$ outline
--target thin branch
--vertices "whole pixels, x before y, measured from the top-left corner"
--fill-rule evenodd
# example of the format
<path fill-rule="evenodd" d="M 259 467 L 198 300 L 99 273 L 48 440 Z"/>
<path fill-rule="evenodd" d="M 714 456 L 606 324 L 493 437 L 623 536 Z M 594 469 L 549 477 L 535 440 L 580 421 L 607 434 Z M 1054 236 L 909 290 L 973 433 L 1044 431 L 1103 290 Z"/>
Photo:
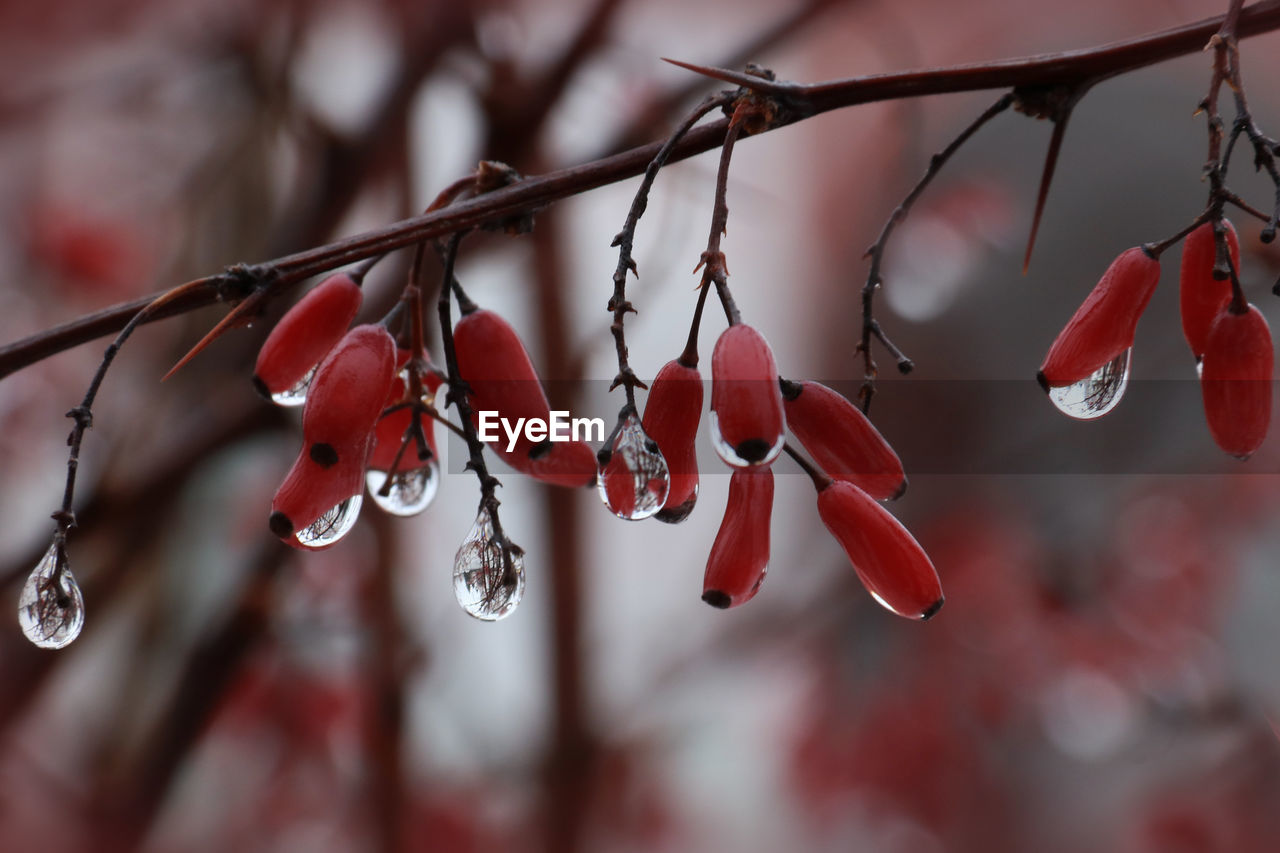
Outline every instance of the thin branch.
<path fill-rule="evenodd" d="M 933 94 L 1020 87 L 1077 86 L 1086 81 L 1094 82 L 1198 51 L 1220 27 L 1224 17 L 1217 17 L 1098 47 L 1023 58 L 852 78 L 810 85 L 770 82 L 733 72 L 718 72 L 714 75 L 777 97 L 796 108 L 782 113 L 763 133 L 830 110 L 876 101 Z M 225 297 L 225 288 L 248 271 L 264 286 L 277 287 L 281 279 L 296 280 L 412 244 L 532 212 L 552 202 L 639 175 L 662 146 L 654 143 L 601 159 L 538 176 L 450 207 L 404 220 L 255 267 L 236 266 L 235 271 L 197 280 L 181 304 L 169 305 L 169 312 L 151 317 L 170 316 L 214 303 Z M 0 348 L 0 377 L 53 354 L 121 328 L 147 301 L 139 300 L 37 334 Z M 1247 37 L 1280 28 L 1280 0 L 1263 0 L 1241 11 L 1236 36 Z M 671 151 L 670 163 L 719 147 L 723 143 L 727 119 L 694 129 Z"/>
<path fill-rule="evenodd" d="M 703 274 L 699 289 L 705 290 L 714 285 L 730 326 L 741 323 L 740 313 L 729 290 L 727 279 L 729 274 L 725 257 L 720 248 L 721 240 L 727 230 L 728 209 L 727 198 L 728 173 L 733 151 L 738 139 L 748 122 L 755 126 L 766 126 L 774 113 L 772 102 L 744 94 L 736 103 L 722 144 L 714 197 L 713 209 L 707 245 L 695 270 L 702 268 Z M 700 320 L 701 299 L 698 307 L 695 311 L 695 322 Z M 690 339 L 696 339 L 697 329 L 691 328 Z"/>
<path fill-rule="evenodd" d="M 484 456 L 484 446 L 478 437 L 472 418 L 473 414 L 468 387 L 460 372 L 454 341 L 451 308 L 452 289 L 447 285 L 454 280 L 454 268 L 462 233 L 451 236 L 445 247 L 442 281 L 437 302 L 442 344 L 445 357 L 448 389 L 446 407 L 450 402 L 455 406 L 465 437 L 469 455 L 468 467 L 474 471 L 479 481 L 481 492 L 480 506 L 488 511 L 492 526 L 494 539 L 502 551 L 504 567 L 502 585 L 506 586 L 508 581 L 514 584 L 515 568 L 512 558 L 524 552 L 507 538 L 500 522 L 498 511 L 500 503 L 496 496 L 496 489 L 502 483 L 489 472 Z"/>
<path fill-rule="evenodd" d="M 867 277 L 861 292 L 862 310 L 862 334 L 857 350 L 862 353 L 864 361 L 864 381 L 860 394 L 864 412 L 868 410 L 875 388 L 876 366 L 871 354 L 871 341 L 874 336 L 893 356 L 901 373 L 909 373 L 915 365 L 887 337 L 874 317 L 874 294 L 882 284 L 881 269 L 886 248 L 896 226 L 906 218 L 912 206 L 944 165 L 965 142 L 985 124 L 1015 103 L 1016 95 L 1012 92 L 1004 95 L 982 113 L 943 149 L 932 157 L 924 174 L 887 219 L 877 239 L 864 256 L 870 259 Z"/>

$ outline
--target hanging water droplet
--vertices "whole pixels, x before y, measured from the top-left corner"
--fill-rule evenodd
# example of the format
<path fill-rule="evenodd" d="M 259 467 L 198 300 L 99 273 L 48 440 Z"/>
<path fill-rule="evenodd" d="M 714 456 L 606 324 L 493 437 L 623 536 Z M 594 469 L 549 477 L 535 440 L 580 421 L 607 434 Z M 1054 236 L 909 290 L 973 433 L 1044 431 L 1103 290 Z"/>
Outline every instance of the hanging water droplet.
<path fill-rule="evenodd" d="M 18 610 L 19 622 L 26 638 L 40 648 L 60 649 L 74 641 L 80 634 L 84 621 L 84 603 L 82 594 L 65 561 L 60 578 L 55 582 L 57 562 L 57 546 L 53 544 L 28 578 L 21 591 Z"/>
<path fill-rule="evenodd" d="M 670 477 L 668 467 L 656 443 L 646 434 L 636 413 L 630 411 L 616 433 L 612 444 L 602 452 L 597 487 L 604 504 L 617 516 L 629 520 L 641 520 L 656 514 L 665 503 L 670 486 Z"/>
<path fill-rule="evenodd" d="M 1127 386 L 1130 370 L 1131 347 L 1087 377 L 1072 385 L 1050 388 L 1048 394 L 1049 398 L 1059 410 L 1070 417 L 1083 420 L 1095 419 L 1108 413 L 1119 403 Z"/>
<path fill-rule="evenodd" d="M 1203 358 L 1197 358 L 1195 366 L 1197 377 L 1199 379 L 1203 378 L 1203 372 L 1204 368 L 1203 363 Z"/>
<path fill-rule="evenodd" d="M 453 576 L 455 596 L 462 607 L 470 616 L 487 621 L 497 621 L 511 614 L 518 605 L 523 595 L 525 583 L 523 553 L 520 549 L 508 543 L 505 558 L 503 546 L 496 538 L 488 509 L 482 507 L 471 530 L 460 547 L 455 558 Z"/>
<path fill-rule="evenodd" d="M 425 466 L 388 475 L 386 471 L 371 469 L 366 473 L 366 482 L 371 498 L 378 507 L 391 514 L 403 517 L 416 515 L 428 507 L 436 495 L 439 483 L 439 469 L 434 459 Z M 389 475 L 391 480 L 389 492 L 385 496 L 381 494 Z"/>
<path fill-rule="evenodd" d="M 356 494 L 335 506 L 323 514 L 309 526 L 294 533 L 297 540 L 304 548 L 319 549 L 330 546 L 346 535 L 355 526 L 362 504 L 362 495 Z"/>
<path fill-rule="evenodd" d="M 731 444 L 723 438 L 719 426 L 719 417 L 713 408 L 710 412 L 710 431 L 713 447 L 722 460 L 727 464 L 736 467 L 758 467 L 770 464 L 779 456 L 785 444 L 785 433 L 780 433 L 775 443 L 763 455 L 759 460 L 753 461 L 743 458 Z"/>
<path fill-rule="evenodd" d="M 294 386 L 286 390 L 271 394 L 271 400 L 278 405 L 285 407 L 295 407 L 304 405 L 310 385 L 316 372 L 318 364 L 310 369 Z"/>

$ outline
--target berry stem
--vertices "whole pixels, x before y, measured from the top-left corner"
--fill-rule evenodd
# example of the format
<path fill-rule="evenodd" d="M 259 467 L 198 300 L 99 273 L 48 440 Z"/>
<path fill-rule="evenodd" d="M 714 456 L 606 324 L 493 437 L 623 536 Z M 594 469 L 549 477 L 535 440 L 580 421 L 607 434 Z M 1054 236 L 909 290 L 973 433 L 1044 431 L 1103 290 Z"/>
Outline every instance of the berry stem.
<path fill-rule="evenodd" d="M 728 215 L 727 194 L 728 171 L 734 147 L 747 120 L 763 120 L 762 126 L 767 124 L 773 112 L 772 106 L 761 98 L 743 93 L 736 101 L 722 146 L 717 175 L 713 211 L 706 250 L 702 254 L 698 266 L 704 269 L 700 288 L 704 290 L 713 283 L 730 327 L 741 322 L 741 316 L 728 287 L 728 271 L 725 256 L 720 247 L 721 239 L 726 232 Z M 762 79 L 768 79 L 773 75 L 769 74 Z"/>
<path fill-rule="evenodd" d="M 789 442 L 784 444 L 784 450 L 799 466 L 805 473 L 809 475 L 815 487 L 816 491 L 821 492 L 832 484 L 832 480 L 813 463 L 800 453 Z"/>
<path fill-rule="evenodd" d="M 448 385 L 446 404 L 452 403 L 457 410 L 469 454 L 468 467 L 474 471 L 479 481 L 481 492 L 480 506 L 488 510 L 492 523 L 495 538 L 502 548 L 505 568 L 508 574 L 514 574 L 513 553 L 520 553 L 519 548 L 508 540 L 501 525 L 498 512 L 499 502 L 494 491 L 502 484 L 488 470 L 483 452 L 484 446 L 479 439 L 472 420 L 473 410 L 469 399 L 467 386 L 459 371 L 452 327 L 451 299 L 452 289 L 447 285 L 453 280 L 456 257 L 463 234 L 457 233 L 450 236 L 444 246 L 442 280 L 437 303 Z"/>

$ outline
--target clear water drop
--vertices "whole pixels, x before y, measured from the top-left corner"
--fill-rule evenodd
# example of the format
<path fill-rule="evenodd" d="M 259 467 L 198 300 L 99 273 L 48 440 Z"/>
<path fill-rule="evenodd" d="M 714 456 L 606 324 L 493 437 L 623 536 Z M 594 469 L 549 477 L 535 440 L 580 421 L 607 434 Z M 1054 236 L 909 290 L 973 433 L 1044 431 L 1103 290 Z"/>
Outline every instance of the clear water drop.
<path fill-rule="evenodd" d="M 453 579 L 455 595 L 460 605 L 470 615 L 483 621 L 497 621 L 511 614 L 522 600 L 525 584 L 523 553 L 520 549 L 508 543 L 505 556 L 502 544 L 496 538 L 488 509 L 482 507 L 471 530 L 461 545 L 455 557 Z"/>
<path fill-rule="evenodd" d="M 646 434 L 636 413 L 631 411 L 626 417 L 614 437 L 612 444 L 601 453 L 602 462 L 597 476 L 597 487 L 602 500 L 608 509 L 619 517 L 629 520 L 642 520 L 656 514 L 666 501 L 670 486 L 670 477 L 667 464 L 656 443 Z"/>
<path fill-rule="evenodd" d="M 40 648 L 61 649 L 75 640 L 81 632 L 84 622 L 84 603 L 82 594 L 68 567 L 64 564 L 61 576 L 56 583 L 57 545 L 52 545 L 28 578 L 20 593 L 18 612 L 19 622 L 26 638 Z"/>
<path fill-rule="evenodd" d="M 362 504 L 362 495 L 356 494 L 335 506 L 323 514 L 312 524 L 295 533 L 296 539 L 304 548 L 318 549 L 328 547 L 344 537 L 355 526 Z"/>
<path fill-rule="evenodd" d="M 1070 417 L 1083 420 L 1096 419 L 1110 412 L 1120 401 L 1127 386 L 1130 372 L 1131 347 L 1087 377 L 1072 385 L 1050 388 L 1048 395 L 1052 403 L 1062 412 Z"/>
<path fill-rule="evenodd" d="M 1202 379 L 1204 367 L 1203 366 L 1203 358 L 1197 358 L 1195 366 L 1196 374 L 1198 379 Z"/>
<path fill-rule="evenodd" d="M 404 517 L 413 516 L 425 510 L 431 503 L 436 495 L 439 483 L 439 468 L 434 459 L 425 466 L 388 475 L 386 471 L 371 469 L 366 473 L 366 484 L 371 498 L 380 509 L 393 515 Z M 385 496 L 380 494 L 389 475 L 391 479 L 390 492 Z"/>
<path fill-rule="evenodd" d="M 310 386 L 319 364 L 313 367 L 291 388 L 271 395 L 271 400 L 278 405 L 285 407 L 295 407 L 304 405 Z"/>
<path fill-rule="evenodd" d="M 728 465 L 741 468 L 766 466 L 772 463 L 781 453 L 785 444 L 785 433 L 780 434 L 774 444 L 760 461 L 750 461 L 741 457 L 730 443 L 723 438 L 718 423 L 718 417 L 716 412 L 713 408 L 710 412 L 710 431 L 712 444 L 718 456 Z"/>

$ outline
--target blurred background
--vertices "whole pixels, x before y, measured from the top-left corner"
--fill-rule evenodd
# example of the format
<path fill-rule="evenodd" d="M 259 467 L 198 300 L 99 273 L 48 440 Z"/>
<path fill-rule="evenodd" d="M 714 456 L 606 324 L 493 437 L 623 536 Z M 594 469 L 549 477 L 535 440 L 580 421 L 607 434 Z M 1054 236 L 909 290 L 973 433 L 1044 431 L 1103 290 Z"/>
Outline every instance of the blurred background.
<path fill-rule="evenodd" d="M 871 415 L 905 461 L 912 488 L 893 508 L 937 563 L 948 604 L 929 624 L 908 623 L 875 606 L 818 518 L 808 477 L 779 460 L 769 577 L 754 601 L 724 613 L 700 602 L 702 571 L 723 510 L 729 477 L 704 441 L 700 502 L 685 524 L 625 523 L 607 514 L 593 490 L 561 491 L 503 471 L 503 526 L 527 550 L 528 592 L 517 613 L 497 625 L 466 617 L 451 595 L 452 555 L 474 519 L 477 490 L 458 443 L 447 443 L 440 497 L 423 517 L 395 520 L 368 507 L 354 533 L 326 553 L 293 553 L 267 533 L 267 507 L 298 446 L 298 413 L 272 410 L 250 388 L 251 360 L 284 299 L 250 328 L 229 334 L 163 386 L 158 379 L 226 310 L 217 307 L 142 328 L 108 375 L 84 449 L 71 564 L 86 593 L 83 637 L 61 653 L 34 649 L 10 618 L 0 630 L 0 849 L 54 851 L 994 851 L 1258 851 L 1280 849 L 1279 628 L 1271 610 L 1280 597 L 1280 436 L 1242 465 L 1211 442 L 1177 315 L 1177 248 L 1139 329 L 1128 398 L 1100 423 L 1070 422 L 1049 406 L 1033 377 L 1048 345 L 1111 260 L 1126 247 L 1174 234 L 1202 210 L 1208 55 L 1193 55 L 1098 85 L 1075 110 L 1028 275 L 1019 268 L 1049 125 L 1009 111 L 983 129 L 936 180 L 890 246 L 878 316 L 918 368 L 899 378 L 888 356 Z M 1227 4 L 1192 0 L 683 2 L 664 0 L 125 1 L 41 3 L 7 0 L 0 5 L 0 342 L 241 262 L 258 262 L 409 216 L 484 158 L 536 175 L 662 137 L 708 87 L 658 57 L 737 67 L 754 60 L 801 82 L 1083 47 L 1220 14 Z M 742 142 L 730 172 L 727 258 L 742 316 L 769 337 L 783 373 L 856 392 L 861 255 L 934 153 L 1000 94 L 976 93 L 861 106 Z M 615 369 L 606 306 L 633 179 L 549 207 L 528 236 L 482 235 L 466 242 L 458 275 L 473 297 L 517 326 L 559 407 L 610 421 L 622 397 L 605 393 Z M 0 568 L 10 602 L 47 546 L 65 475 L 66 410 L 78 403 L 107 342 L 98 340 L 0 380 Z M 687 329 L 714 190 L 715 154 L 662 171 L 637 238 L 630 361 L 644 377 L 678 354 Z M 1280 124 L 1280 35 L 1245 40 L 1242 69 L 1255 116 L 1273 135 Z M 1239 217 L 1246 293 L 1273 319 L 1280 257 Z M 408 260 L 393 255 L 368 277 L 365 317 L 381 317 L 402 289 Z M 1232 186 L 1264 209 L 1273 192 L 1238 156 Z M 704 372 L 720 318 L 711 310 L 702 332 Z"/>

